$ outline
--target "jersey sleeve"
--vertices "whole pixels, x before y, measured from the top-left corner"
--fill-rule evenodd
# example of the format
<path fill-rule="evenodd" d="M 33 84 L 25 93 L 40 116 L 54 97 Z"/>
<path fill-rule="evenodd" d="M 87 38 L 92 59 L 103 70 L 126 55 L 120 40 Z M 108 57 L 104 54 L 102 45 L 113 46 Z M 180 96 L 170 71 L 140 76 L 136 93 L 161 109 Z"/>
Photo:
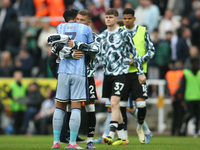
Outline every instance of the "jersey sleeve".
<path fill-rule="evenodd" d="M 150 36 L 147 30 L 146 29 L 145 36 L 145 45 L 146 51 L 145 55 L 141 57 L 141 61 L 143 62 L 147 62 L 150 58 L 151 60 L 155 54 L 155 49 L 153 43 L 150 38 Z"/>

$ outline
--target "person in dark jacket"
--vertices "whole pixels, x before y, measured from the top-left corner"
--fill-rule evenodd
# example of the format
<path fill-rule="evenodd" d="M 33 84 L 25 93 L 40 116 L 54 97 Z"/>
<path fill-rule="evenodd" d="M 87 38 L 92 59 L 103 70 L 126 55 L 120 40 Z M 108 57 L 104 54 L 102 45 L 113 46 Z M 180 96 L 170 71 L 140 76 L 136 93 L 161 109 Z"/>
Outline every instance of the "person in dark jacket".
<path fill-rule="evenodd" d="M 40 91 L 39 92 L 39 87 L 37 83 L 34 82 L 29 85 L 27 97 L 26 96 L 27 100 L 27 103 L 26 101 L 27 106 L 27 110 L 25 111 L 24 120 L 22 126 L 22 133 L 26 133 L 28 128 L 29 121 L 34 118 L 34 117 L 39 111 L 42 103 L 44 99 Z"/>

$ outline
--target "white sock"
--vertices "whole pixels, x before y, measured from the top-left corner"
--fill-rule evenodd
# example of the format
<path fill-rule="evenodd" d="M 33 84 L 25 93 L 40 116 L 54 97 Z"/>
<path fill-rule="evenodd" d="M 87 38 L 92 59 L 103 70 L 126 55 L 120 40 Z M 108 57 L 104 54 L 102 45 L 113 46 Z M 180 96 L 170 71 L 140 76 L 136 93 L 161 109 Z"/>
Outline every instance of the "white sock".
<path fill-rule="evenodd" d="M 93 137 L 87 137 L 87 143 L 90 142 L 94 141 L 93 140 Z"/>
<path fill-rule="evenodd" d="M 114 138 L 115 132 L 110 131 L 108 136 L 110 136 L 113 140 Z"/>
<path fill-rule="evenodd" d="M 141 126 L 138 122 L 137 125 L 137 129 L 141 129 L 143 127 L 143 123 Z"/>
<path fill-rule="evenodd" d="M 125 138 L 124 129 L 120 130 L 117 130 L 118 137 L 123 140 L 127 139 Z"/>
<path fill-rule="evenodd" d="M 125 139 L 128 139 L 128 134 L 127 130 L 124 130 Z"/>

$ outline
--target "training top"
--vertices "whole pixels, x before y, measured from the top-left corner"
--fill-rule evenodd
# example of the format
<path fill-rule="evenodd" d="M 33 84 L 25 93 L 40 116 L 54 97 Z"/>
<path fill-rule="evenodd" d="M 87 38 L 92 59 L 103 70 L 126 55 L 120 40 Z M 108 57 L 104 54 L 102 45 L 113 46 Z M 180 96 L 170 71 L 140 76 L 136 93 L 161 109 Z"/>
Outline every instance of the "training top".
<path fill-rule="evenodd" d="M 152 41 L 151 40 L 150 36 L 147 30 L 146 30 L 144 38 L 145 40 L 145 46 L 146 54 L 141 57 L 141 61 L 143 62 L 147 62 L 149 59 L 153 58 L 153 57 L 155 54 L 155 49 Z M 135 24 L 133 28 L 131 29 L 127 29 L 126 26 L 123 26 L 123 29 L 126 29 L 131 35 L 133 37 L 136 35 L 137 31 L 137 30 L 139 26 Z"/>
<path fill-rule="evenodd" d="M 142 66 L 141 58 L 140 58 L 133 42 L 131 34 L 127 31 L 122 29 L 118 26 L 114 31 L 110 31 L 107 29 L 102 32 L 99 36 L 100 40 L 100 49 L 99 54 L 98 54 L 101 59 L 103 66 L 103 70 L 105 75 L 115 76 L 125 74 L 127 74 L 129 69 L 129 54 L 131 54 L 132 55 L 134 64 L 138 70 L 137 74 L 140 75 L 144 74 L 144 72 Z"/>
<path fill-rule="evenodd" d="M 57 33 L 60 34 L 68 35 L 72 40 L 76 40 L 82 42 L 87 43 L 89 44 L 94 42 L 92 34 L 92 31 L 90 27 L 86 25 L 77 23 L 75 22 L 72 22 L 68 23 L 62 23 L 57 26 Z M 85 56 L 84 54 L 83 58 L 77 59 L 79 60 L 73 59 L 65 58 L 61 60 L 59 64 L 58 73 L 76 74 L 77 75 L 86 76 L 87 72 L 86 69 L 86 65 Z"/>

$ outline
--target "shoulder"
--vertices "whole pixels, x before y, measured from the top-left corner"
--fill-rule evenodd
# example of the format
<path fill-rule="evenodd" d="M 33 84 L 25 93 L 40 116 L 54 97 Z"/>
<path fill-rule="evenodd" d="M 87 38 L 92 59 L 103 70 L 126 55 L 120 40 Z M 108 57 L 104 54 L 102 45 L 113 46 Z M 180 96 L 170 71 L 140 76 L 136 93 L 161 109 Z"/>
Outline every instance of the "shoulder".
<path fill-rule="evenodd" d="M 108 29 L 104 30 L 101 34 L 100 32 L 99 37 L 102 37 L 100 38 L 105 37 L 108 35 Z"/>
<path fill-rule="evenodd" d="M 67 23 L 61 23 L 56 27 L 58 28 L 64 25 L 65 24 Z"/>

